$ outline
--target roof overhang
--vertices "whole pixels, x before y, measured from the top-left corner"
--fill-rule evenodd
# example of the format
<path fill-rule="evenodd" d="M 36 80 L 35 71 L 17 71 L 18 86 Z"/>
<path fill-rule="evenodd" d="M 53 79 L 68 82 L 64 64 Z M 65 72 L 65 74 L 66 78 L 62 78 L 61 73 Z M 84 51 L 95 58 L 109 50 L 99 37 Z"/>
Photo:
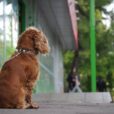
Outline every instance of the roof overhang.
<path fill-rule="evenodd" d="M 42 12 L 45 16 L 48 23 L 51 29 L 51 30 L 57 37 L 61 43 L 64 50 L 69 50 L 76 49 L 78 48 L 78 44 L 77 25 L 75 9 L 75 4 L 74 0 L 38 0 L 38 6 Z"/>

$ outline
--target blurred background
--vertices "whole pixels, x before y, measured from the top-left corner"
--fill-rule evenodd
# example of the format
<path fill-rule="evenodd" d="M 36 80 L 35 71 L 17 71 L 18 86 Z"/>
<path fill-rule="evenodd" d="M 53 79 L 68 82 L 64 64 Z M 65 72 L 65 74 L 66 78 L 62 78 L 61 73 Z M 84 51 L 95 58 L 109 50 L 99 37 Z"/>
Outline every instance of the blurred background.
<path fill-rule="evenodd" d="M 112 0 L 106 0 L 98 1 L 100 0 L 95 0 L 95 27 L 96 45 L 96 79 L 97 91 L 100 91 L 98 85 L 100 84 L 98 84 L 100 80 L 104 82 L 105 84 L 105 86 L 103 90 L 100 90 L 103 91 L 109 91 L 113 92 L 114 90 L 114 60 L 113 62 L 114 54 L 114 1 Z M 79 50 L 78 61 L 77 65 L 78 71 L 80 75 L 81 87 L 84 92 L 91 92 L 91 74 L 90 49 L 90 9 L 90 5 L 89 1 L 81 0 L 77 0 L 78 2 L 77 7 L 79 19 L 77 22 L 78 24 L 78 28 Z M 67 77 L 70 69 L 72 66 L 72 61 L 71 61 L 75 56 L 75 52 L 73 51 L 66 51 L 68 52 L 64 52 L 64 58 L 65 76 L 65 81 Z M 67 91 L 67 82 L 65 82 L 65 91 Z"/>
<path fill-rule="evenodd" d="M 44 32 L 48 38 L 51 50 L 48 56 L 44 56 L 38 55 L 40 56 L 41 76 L 33 91 L 36 93 L 58 93 L 69 92 L 68 79 L 69 75 L 73 69 L 76 69 L 76 72 L 79 76 L 80 88 L 82 92 L 91 92 L 91 67 L 90 56 L 91 58 L 90 49 L 90 26 L 91 28 L 90 21 L 90 5 L 89 1 L 83 0 L 0 0 L 0 68 L 6 60 L 8 60 L 11 55 L 15 50 L 15 49 L 19 35 L 29 26 L 34 26 L 38 28 Z M 94 42 L 96 46 L 96 81 L 95 79 L 96 86 L 96 90 L 101 92 L 106 91 L 110 91 L 113 96 L 114 86 L 114 54 L 114 0 L 95 0 L 95 32 L 96 42 Z M 103 89 L 99 88 L 104 84 Z M 99 85 L 102 80 L 103 84 Z"/>

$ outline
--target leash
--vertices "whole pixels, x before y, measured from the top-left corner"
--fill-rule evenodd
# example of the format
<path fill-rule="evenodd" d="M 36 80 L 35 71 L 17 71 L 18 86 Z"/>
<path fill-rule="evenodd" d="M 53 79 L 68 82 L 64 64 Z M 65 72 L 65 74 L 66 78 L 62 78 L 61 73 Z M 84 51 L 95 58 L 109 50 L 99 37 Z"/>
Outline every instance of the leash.
<path fill-rule="evenodd" d="M 22 48 L 20 48 L 16 50 L 17 54 L 16 55 L 12 57 L 8 60 L 4 63 L 6 63 L 14 59 L 22 53 L 33 54 L 35 53 L 31 51 L 33 50 L 31 50 Z"/>
<path fill-rule="evenodd" d="M 10 59 L 5 62 L 6 63 L 10 61 L 15 58 L 21 54 L 21 52 L 18 53 L 14 56 L 10 58 Z"/>

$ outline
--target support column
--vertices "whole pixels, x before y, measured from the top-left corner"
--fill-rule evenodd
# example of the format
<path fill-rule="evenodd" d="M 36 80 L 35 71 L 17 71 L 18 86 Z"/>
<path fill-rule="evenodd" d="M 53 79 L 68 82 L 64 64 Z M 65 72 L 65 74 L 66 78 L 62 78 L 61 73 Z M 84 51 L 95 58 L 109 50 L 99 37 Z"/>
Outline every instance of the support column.
<path fill-rule="evenodd" d="M 96 92 L 96 46 L 95 31 L 95 0 L 90 0 L 90 46 L 91 52 L 90 50 L 91 58 L 91 90 L 92 92 Z"/>

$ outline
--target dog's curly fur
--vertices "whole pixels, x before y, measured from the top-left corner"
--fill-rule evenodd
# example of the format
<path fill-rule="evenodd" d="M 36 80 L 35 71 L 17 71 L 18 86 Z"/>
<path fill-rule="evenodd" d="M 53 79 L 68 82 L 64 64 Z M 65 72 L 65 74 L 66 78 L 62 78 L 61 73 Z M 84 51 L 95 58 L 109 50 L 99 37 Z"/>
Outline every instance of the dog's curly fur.
<path fill-rule="evenodd" d="M 16 52 L 12 55 L 11 59 L 4 64 L 1 70 L 0 77 L 0 108 L 34 108 L 39 106 L 34 105 L 32 101 L 31 100 L 32 94 L 32 90 L 34 86 L 35 82 L 39 76 L 39 64 L 36 56 L 38 53 L 42 53 L 43 54 L 48 53 L 49 49 L 48 42 L 45 35 L 39 30 L 33 27 L 29 27 L 27 30 L 20 35 L 17 46 L 17 49 L 25 49 L 29 50 L 27 54 L 27 52 Z M 18 56 L 15 55 L 19 54 L 18 55 Z"/>

